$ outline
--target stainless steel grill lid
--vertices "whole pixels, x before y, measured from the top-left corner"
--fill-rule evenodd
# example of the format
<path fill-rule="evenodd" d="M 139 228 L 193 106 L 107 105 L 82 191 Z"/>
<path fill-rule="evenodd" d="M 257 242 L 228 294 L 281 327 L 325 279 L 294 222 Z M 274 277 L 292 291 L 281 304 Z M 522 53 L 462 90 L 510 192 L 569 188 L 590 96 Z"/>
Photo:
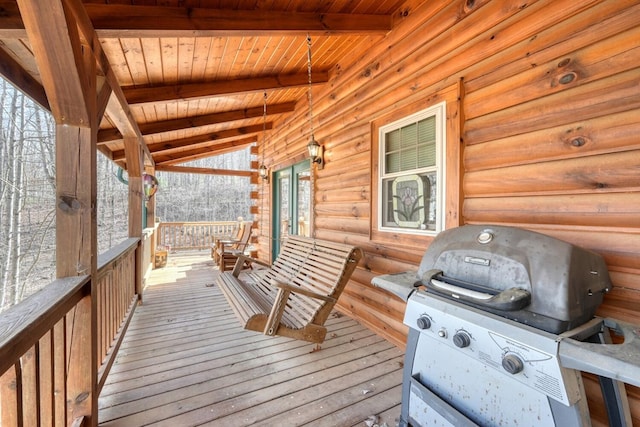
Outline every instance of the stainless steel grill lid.
<path fill-rule="evenodd" d="M 442 232 L 435 239 L 423 256 L 418 273 L 419 281 L 431 292 L 552 333 L 560 333 L 578 326 L 592 318 L 603 299 L 603 294 L 612 288 L 606 265 L 600 255 L 546 235 L 512 227 L 467 225 Z"/>

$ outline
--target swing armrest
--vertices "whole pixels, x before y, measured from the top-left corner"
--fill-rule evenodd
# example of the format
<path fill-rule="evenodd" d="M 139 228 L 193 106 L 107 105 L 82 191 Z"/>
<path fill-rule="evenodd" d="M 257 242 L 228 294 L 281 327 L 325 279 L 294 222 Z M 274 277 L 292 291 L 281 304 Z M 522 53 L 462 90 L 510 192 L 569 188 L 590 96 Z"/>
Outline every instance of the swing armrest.
<path fill-rule="evenodd" d="M 270 264 L 261 260 L 242 254 L 237 255 L 237 259 L 233 269 L 232 274 L 237 278 L 238 278 L 243 266 L 245 262 L 249 262 L 258 264 L 266 267 L 270 267 Z"/>
<path fill-rule="evenodd" d="M 263 333 L 272 336 L 276 334 L 280 321 L 285 310 L 288 298 L 291 293 L 297 293 L 312 298 L 334 303 L 337 302 L 335 298 L 324 295 L 305 289 L 285 283 L 274 280 L 270 283 L 279 290 L 275 299 L 267 320 L 265 326 Z"/>
<path fill-rule="evenodd" d="M 311 298 L 318 299 L 328 302 L 334 302 L 338 301 L 335 298 L 317 293 L 306 289 L 281 282 L 274 281 L 276 282 L 271 284 L 280 289 L 286 290 L 292 293 L 295 293 L 307 296 Z"/>

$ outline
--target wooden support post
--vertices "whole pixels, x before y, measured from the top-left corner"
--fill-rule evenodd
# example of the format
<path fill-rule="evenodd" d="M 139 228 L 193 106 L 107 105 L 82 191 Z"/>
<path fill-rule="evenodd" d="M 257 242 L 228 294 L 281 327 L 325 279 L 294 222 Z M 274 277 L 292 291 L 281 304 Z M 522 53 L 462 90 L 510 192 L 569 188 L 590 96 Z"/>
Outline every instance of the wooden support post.
<path fill-rule="evenodd" d="M 56 129 L 56 203 L 56 231 L 57 237 L 56 254 L 57 274 L 59 278 L 78 275 L 91 275 L 90 291 L 68 316 L 67 331 L 71 345 L 68 356 L 68 413 L 70 419 L 85 417 L 93 422 L 97 419 L 97 399 L 95 395 L 97 376 L 97 323 L 96 292 L 97 248 L 96 197 L 97 192 L 96 159 L 97 123 L 94 127 L 75 126 L 67 124 L 59 124 Z"/>
<path fill-rule="evenodd" d="M 153 228 L 155 225 L 155 218 L 156 198 L 155 193 L 148 201 L 146 207 L 147 207 L 146 212 L 146 222 L 148 228 Z M 155 176 L 155 168 L 151 166 L 145 166 L 145 173 Z"/>
<path fill-rule="evenodd" d="M 95 395 L 97 376 L 97 309 L 96 304 L 97 246 L 96 199 L 97 190 L 96 159 L 97 124 L 91 127 L 65 125 L 57 125 L 56 134 L 56 185 L 57 189 L 56 224 L 57 243 L 56 250 L 57 278 L 79 275 L 91 275 L 90 291 L 68 316 L 67 327 L 67 334 L 70 338 L 68 378 L 68 411 L 70 419 L 85 417 L 91 420 L 89 425 L 97 425 L 97 399 Z"/>
<path fill-rule="evenodd" d="M 149 255 L 150 253 L 150 259 L 145 261 L 149 262 L 155 267 L 155 255 L 157 243 L 157 228 L 155 228 L 155 221 L 156 197 L 154 193 L 147 202 L 146 207 L 146 220 L 147 228 L 152 228 L 155 230 L 151 236 L 150 245 Z M 145 166 L 146 173 L 150 174 L 155 176 L 155 168 L 152 166 Z"/>
<path fill-rule="evenodd" d="M 67 367 L 67 423 L 82 419 L 85 425 L 97 426 L 97 312 L 96 308 L 97 238 L 96 204 L 97 188 L 96 166 L 98 118 L 96 79 L 97 67 L 91 46 L 79 36 L 77 24 L 68 12 L 67 5 L 60 0 L 49 0 L 45 4 L 38 0 L 19 0 L 18 4 L 32 50 L 41 74 L 43 85 L 57 125 L 56 130 L 56 265 L 58 277 L 87 275 L 91 277 L 85 296 L 66 317 Z"/>
<path fill-rule="evenodd" d="M 143 168 L 143 157 L 140 143 L 136 137 L 125 137 L 124 142 L 127 161 L 127 167 L 129 187 L 129 197 L 128 201 L 129 209 L 129 237 L 142 238 L 142 221 L 144 197 L 142 176 Z M 138 296 L 138 300 L 142 303 L 143 279 L 143 250 L 141 241 L 136 250 L 135 292 Z"/>

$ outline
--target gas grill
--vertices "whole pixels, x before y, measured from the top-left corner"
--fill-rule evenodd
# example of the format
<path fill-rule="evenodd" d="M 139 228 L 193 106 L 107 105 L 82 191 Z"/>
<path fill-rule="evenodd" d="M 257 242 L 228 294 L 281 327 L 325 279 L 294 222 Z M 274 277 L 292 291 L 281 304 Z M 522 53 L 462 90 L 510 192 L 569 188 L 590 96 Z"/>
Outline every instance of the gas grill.
<path fill-rule="evenodd" d="M 595 317 L 596 310 L 612 286 L 605 263 L 599 255 L 548 236 L 517 228 L 498 226 L 464 226 L 439 233 L 424 255 L 418 271 L 381 276 L 371 282 L 407 300 L 404 323 L 410 327 L 405 359 L 402 399 L 401 426 L 589 426 L 591 422 L 580 371 L 591 372 L 600 376 L 604 399 L 611 425 L 632 425 L 623 381 L 640 386 L 640 345 L 633 340 L 640 332 L 640 327 Z M 611 344 L 609 329 L 625 335 L 625 344 Z"/>

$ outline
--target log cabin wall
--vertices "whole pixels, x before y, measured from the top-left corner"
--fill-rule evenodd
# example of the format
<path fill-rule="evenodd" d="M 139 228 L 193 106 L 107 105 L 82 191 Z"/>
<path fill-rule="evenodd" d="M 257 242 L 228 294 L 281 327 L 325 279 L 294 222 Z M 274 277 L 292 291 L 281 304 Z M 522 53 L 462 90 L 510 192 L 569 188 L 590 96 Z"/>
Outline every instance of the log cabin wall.
<path fill-rule="evenodd" d="M 375 230 L 375 180 L 377 164 L 374 126 L 399 111 L 413 112 L 446 98 L 448 107 L 447 176 L 447 226 L 476 223 L 492 223 L 529 228 L 593 250 L 605 256 L 615 287 L 597 314 L 640 323 L 640 45 L 640 3 L 636 1 L 510 0 L 410 1 L 396 13 L 394 30 L 384 37 L 373 39 L 363 54 L 348 58 L 331 72 L 328 86 L 313 88 L 315 139 L 325 146 L 325 168 L 313 172 L 313 236 L 320 238 L 362 246 L 366 254 L 339 302 L 340 309 L 400 346 L 405 344 L 406 328 L 401 324 L 405 303 L 369 285 L 372 276 L 416 268 L 431 239 L 398 234 L 381 237 Z M 276 125 L 261 154 L 272 171 L 304 158 L 309 135 L 308 106 L 301 102 L 292 116 Z M 270 186 L 260 184 L 260 256 L 267 258 L 269 245 Z M 640 391 L 629 386 L 634 423 L 640 423 Z M 595 420 L 603 418 L 602 410 L 591 402 Z M 589 395 L 598 387 L 594 381 L 585 382 Z"/>

